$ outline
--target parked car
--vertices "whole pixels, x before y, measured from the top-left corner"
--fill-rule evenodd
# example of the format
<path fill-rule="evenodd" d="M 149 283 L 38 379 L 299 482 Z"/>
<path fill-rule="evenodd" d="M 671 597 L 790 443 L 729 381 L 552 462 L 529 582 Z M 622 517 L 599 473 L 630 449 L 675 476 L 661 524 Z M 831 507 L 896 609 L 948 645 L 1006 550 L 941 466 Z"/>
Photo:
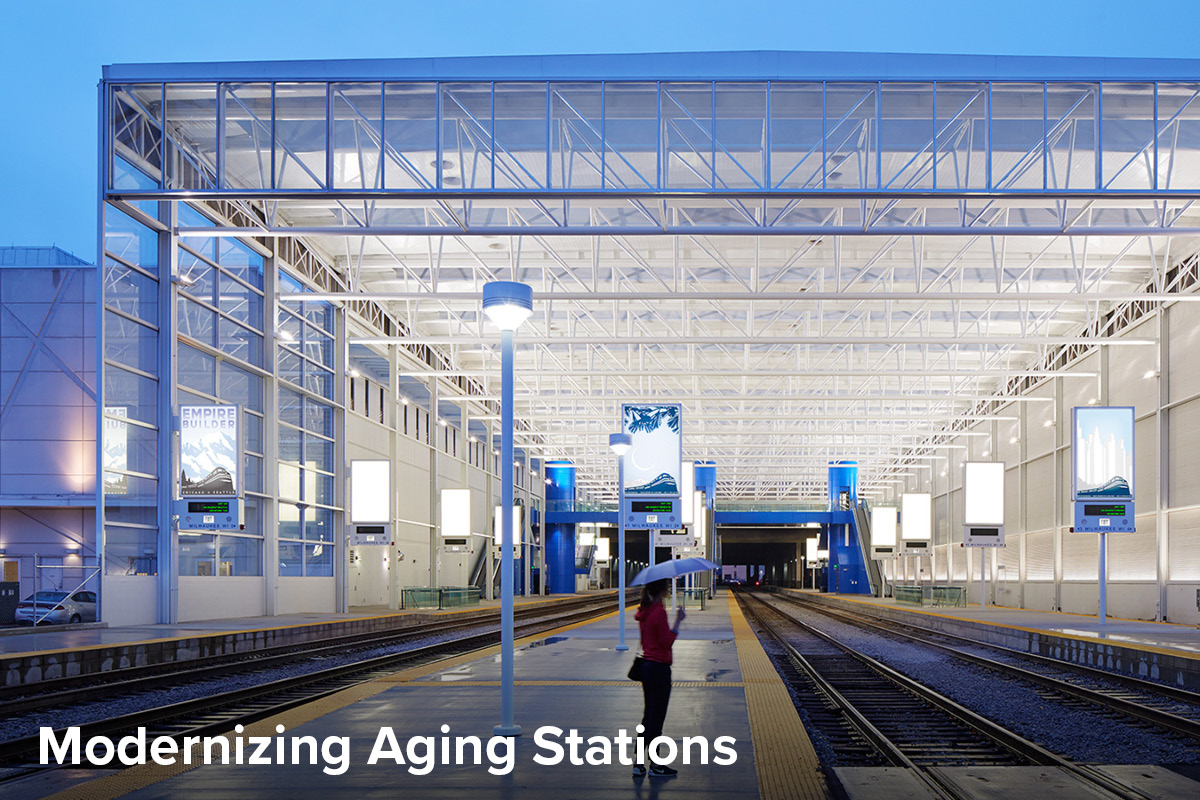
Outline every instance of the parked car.
<path fill-rule="evenodd" d="M 96 596 L 93 591 L 80 590 L 71 594 L 61 591 L 39 591 L 17 604 L 14 620 L 21 625 L 48 624 L 63 624 L 96 621 Z"/>

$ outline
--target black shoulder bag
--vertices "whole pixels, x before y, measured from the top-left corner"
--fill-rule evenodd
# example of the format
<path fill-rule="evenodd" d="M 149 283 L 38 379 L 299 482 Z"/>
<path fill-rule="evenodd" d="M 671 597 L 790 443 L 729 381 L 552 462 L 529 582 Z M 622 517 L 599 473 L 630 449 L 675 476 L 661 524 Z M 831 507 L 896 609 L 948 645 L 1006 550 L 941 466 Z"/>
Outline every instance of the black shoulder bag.
<path fill-rule="evenodd" d="M 644 660 L 642 654 L 637 654 L 627 674 L 627 676 L 630 680 L 640 682 L 642 681 L 642 669 Z"/>

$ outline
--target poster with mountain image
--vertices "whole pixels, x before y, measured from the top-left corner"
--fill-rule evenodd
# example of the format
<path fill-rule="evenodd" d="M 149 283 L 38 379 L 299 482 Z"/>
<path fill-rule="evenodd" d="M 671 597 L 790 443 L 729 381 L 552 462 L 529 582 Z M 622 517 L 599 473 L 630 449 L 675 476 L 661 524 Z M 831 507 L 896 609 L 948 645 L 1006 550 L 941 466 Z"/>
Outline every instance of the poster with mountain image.
<path fill-rule="evenodd" d="M 240 461 L 239 433 L 238 429 L 239 407 L 235 405 L 210 405 L 206 406 L 182 406 L 180 420 L 180 495 L 186 497 L 237 496 L 238 468 Z"/>
<path fill-rule="evenodd" d="M 623 431 L 631 435 L 633 442 L 625 462 L 625 494 L 637 496 L 678 497 L 680 493 L 682 464 L 681 406 L 677 404 L 626 404 L 622 406 Z"/>
<path fill-rule="evenodd" d="M 1134 409 L 1130 407 L 1075 407 L 1074 426 L 1075 500 L 1097 500 L 1134 499 Z"/>

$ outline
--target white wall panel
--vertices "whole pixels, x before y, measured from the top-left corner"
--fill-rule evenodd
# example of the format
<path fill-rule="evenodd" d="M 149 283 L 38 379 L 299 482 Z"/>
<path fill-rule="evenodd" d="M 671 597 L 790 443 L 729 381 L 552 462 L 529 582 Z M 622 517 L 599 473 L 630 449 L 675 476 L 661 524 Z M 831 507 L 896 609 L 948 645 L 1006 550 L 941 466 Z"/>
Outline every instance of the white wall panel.
<path fill-rule="evenodd" d="M 1027 454 L 1030 459 L 1051 452 L 1055 445 L 1055 436 L 1053 427 L 1046 427 L 1046 423 L 1054 420 L 1054 402 L 1034 402 L 1024 404 L 1026 419 Z M 1045 381 L 1028 394 L 1033 397 L 1054 398 L 1054 381 Z"/>
<path fill-rule="evenodd" d="M 1168 310 L 1168 336 L 1169 398 L 1173 402 L 1200 394 L 1200 370 L 1196 369 L 1197 358 L 1200 353 L 1200 303 L 1178 303 Z"/>
<path fill-rule="evenodd" d="M 1134 489 L 1136 509 L 1139 514 L 1157 509 L 1157 494 L 1156 477 L 1158 470 L 1158 455 L 1156 421 L 1153 416 L 1134 423 Z"/>
<path fill-rule="evenodd" d="M 279 577 L 275 612 L 279 614 L 332 612 L 335 608 L 335 578 L 293 577 Z"/>
<path fill-rule="evenodd" d="M 1021 510 L 1022 488 L 1020 482 L 1020 468 L 1009 463 L 1005 473 L 1005 519 L 1006 535 L 1010 536 L 1015 533 L 1020 533 L 1024 530 L 1023 517 Z"/>
<path fill-rule="evenodd" d="M 1085 378 L 1075 377 L 1063 379 L 1063 398 L 1064 416 L 1069 419 L 1070 409 L 1075 406 L 1089 405 L 1089 401 L 1100 402 L 1100 378 Z M 1100 360 L 1097 353 L 1093 353 L 1080 360 L 1067 371 L 1074 374 L 1085 372 L 1099 373 L 1100 369 Z M 1121 350 L 1128 350 L 1133 348 L 1121 348 Z"/>
<path fill-rule="evenodd" d="M 1146 372 L 1156 370 L 1156 347 L 1123 347 L 1111 349 L 1109 363 L 1109 405 L 1120 406 L 1135 406 L 1135 418 L 1154 411 L 1157 406 L 1158 380 L 1144 378 Z M 1121 335 L 1132 338 L 1157 338 L 1157 322 L 1152 319 L 1134 327 Z"/>
<path fill-rule="evenodd" d="M 1097 581 L 1098 572 L 1099 534 L 1075 533 L 1064 533 L 1062 548 L 1062 581 Z"/>
<path fill-rule="evenodd" d="M 1136 532 L 1129 534 L 1108 534 L 1108 570 L 1110 581 L 1155 581 L 1157 557 L 1156 540 L 1156 514 L 1138 514 L 1135 521 Z"/>
<path fill-rule="evenodd" d="M 1169 513 L 1167 518 L 1168 534 L 1168 578 L 1173 581 L 1189 581 L 1200 580 L 1200 509 L 1188 509 Z"/>
<path fill-rule="evenodd" d="M 260 616 L 265 614 L 265 579 L 261 577 L 213 577 L 179 576 L 178 614 L 180 622 L 199 620 Z M 311 581 L 315 579 L 307 578 L 299 580 Z M 332 607 L 323 610 L 333 611 Z"/>
<path fill-rule="evenodd" d="M 1024 540 L 1027 581 L 1054 581 L 1054 532 L 1049 530 L 1026 533 Z"/>
<path fill-rule="evenodd" d="M 1031 530 L 1040 530 L 1055 526 L 1054 512 L 1055 502 L 1055 458 L 1048 455 L 1032 461 L 1026 466 L 1025 508 L 1027 516 L 1027 527 Z"/>
<path fill-rule="evenodd" d="M 1169 427 L 1168 452 L 1169 471 L 1168 480 L 1168 500 L 1171 507 L 1200 504 L 1200 398 L 1182 404 L 1169 410 L 1167 422 Z"/>

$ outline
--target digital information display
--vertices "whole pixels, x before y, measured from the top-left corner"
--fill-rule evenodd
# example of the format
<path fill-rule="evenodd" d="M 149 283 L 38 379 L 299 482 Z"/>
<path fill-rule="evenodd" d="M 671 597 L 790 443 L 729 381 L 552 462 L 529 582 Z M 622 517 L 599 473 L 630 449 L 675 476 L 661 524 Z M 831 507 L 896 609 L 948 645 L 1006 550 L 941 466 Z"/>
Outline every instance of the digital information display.
<path fill-rule="evenodd" d="M 1127 508 L 1126 504 L 1110 504 L 1106 505 L 1090 504 L 1086 504 L 1084 513 L 1088 516 L 1121 517 L 1127 516 L 1126 512 Z"/>
<path fill-rule="evenodd" d="M 963 547 L 1005 547 L 1005 527 L 998 525 L 964 525 Z"/>
<path fill-rule="evenodd" d="M 230 514 L 230 501 L 187 501 L 188 513 L 209 514 Z"/>
<path fill-rule="evenodd" d="M 633 500 L 626 498 L 623 512 L 626 529 L 674 530 L 683 526 L 682 517 L 678 499 L 662 500 Z"/>
<path fill-rule="evenodd" d="M 1133 503 L 1093 503 L 1075 502 L 1074 507 L 1075 514 L 1073 533 L 1135 533 L 1135 512 Z"/>

